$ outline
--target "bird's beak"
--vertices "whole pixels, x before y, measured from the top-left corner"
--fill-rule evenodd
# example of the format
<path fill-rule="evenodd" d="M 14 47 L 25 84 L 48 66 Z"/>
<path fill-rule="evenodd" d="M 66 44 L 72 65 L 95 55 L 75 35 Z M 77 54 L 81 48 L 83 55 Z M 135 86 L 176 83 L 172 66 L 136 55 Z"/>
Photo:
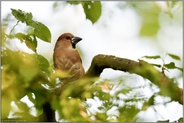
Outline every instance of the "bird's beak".
<path fill-rule="evenodd" d="M 83 39 L 79 37 L 77 37 L 76 36 L 72 38 L 72 43 L 76 44 Z"/>

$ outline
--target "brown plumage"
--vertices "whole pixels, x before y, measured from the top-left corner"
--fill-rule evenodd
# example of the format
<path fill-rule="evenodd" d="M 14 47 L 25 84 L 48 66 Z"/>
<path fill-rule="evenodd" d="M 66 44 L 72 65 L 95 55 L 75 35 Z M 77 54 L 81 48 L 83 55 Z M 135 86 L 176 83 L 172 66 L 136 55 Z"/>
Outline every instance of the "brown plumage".
<path fill-rule="evenodd" d="M 58 70 L 64 73 L 62 78 L 59 79 L 64 83 L 65 83 L 77 80 L 78 79 L 84 75 L 85 73 L 84 69 L 82 65 L 82 61 L 78 52 L 76 48 L 76 44 L 80 41 L 82 40 L 82 38 L 73 36 L 71 33 L 63 33 L 58 39 L 55 46 L 54 51 L 53 57 L 54 63 L 54 67 L 56 71 Z"/>

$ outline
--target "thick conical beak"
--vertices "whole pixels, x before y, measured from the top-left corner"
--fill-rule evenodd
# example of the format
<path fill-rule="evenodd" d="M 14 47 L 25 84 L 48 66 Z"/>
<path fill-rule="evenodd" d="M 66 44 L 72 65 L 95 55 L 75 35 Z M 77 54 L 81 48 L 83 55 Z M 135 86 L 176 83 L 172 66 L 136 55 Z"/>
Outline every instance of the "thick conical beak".
<path fill-rule="evenodd" d="M 76 44 L 83 39 L 79 37 L 77 37 L 76 36 L 72 38 L 72 44 Z"/>

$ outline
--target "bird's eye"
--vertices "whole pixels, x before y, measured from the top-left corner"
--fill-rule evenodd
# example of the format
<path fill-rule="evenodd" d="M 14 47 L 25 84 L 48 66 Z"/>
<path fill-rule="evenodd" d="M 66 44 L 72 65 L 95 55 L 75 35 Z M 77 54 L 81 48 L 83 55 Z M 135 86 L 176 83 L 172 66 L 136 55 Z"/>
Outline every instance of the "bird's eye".
<path fill-rule="evenodd" d="M 69 40 L 71 39 L 70 36 L 66 36 L 66 39 Z"/>

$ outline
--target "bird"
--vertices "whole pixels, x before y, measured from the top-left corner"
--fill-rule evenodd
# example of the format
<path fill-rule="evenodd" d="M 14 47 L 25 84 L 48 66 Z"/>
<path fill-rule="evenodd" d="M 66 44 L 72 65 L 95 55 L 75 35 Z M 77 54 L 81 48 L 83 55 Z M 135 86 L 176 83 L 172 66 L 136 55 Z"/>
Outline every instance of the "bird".
<path fill-rule="evenodd" d="M 82 40 L 82 38 L 72 35 L 74 34 L 68 33 L 62 33 L 57 40 L 54 48 L 53 59 L 54 68 L 55 72 L 60 71 L 58 72 L 64 74 L 58 79 L 60 80 L 62 84 L 58 87 L 54 89 L 53 94 L 57 97 L 55 98 L 59 98 L 60 95 L 63 88 L 66 83 L 69 83 L 77 80 L 84 76 L 85 72 L 84 68 L 82 64 L 82 60 L 79 53 L 76 48 L 76 44 Z M 45 103 L 43 103 L 43 117 L 44 115 L 47 119 L 46 120 L 47 122 L 56 121 L 55 118 L 55 110 L 51 108 L 51 104 L 50 100 L 54 97 L 51 96 L 49 100 L 45 101 Z"/>
<path fill-rule="evenodd" d="M 64 84 L 69 83 L 76 80 L 81 78 L 85 73 L 85 72 L 84 68 L 82 64 L 82 60 L 79 53 L 76 48 L 76 44 L 82 40 L 82 38 L 72 35 L 74 34 L 68 33 L 62 33 L 57 40 L 56 44 L 55 44 L 53 56 L 54 67 L 55 71 L 61 71 L 62 74 L 63 72 L 63 76 L 60 78 L 59 78 L 62 83 Z"/>

